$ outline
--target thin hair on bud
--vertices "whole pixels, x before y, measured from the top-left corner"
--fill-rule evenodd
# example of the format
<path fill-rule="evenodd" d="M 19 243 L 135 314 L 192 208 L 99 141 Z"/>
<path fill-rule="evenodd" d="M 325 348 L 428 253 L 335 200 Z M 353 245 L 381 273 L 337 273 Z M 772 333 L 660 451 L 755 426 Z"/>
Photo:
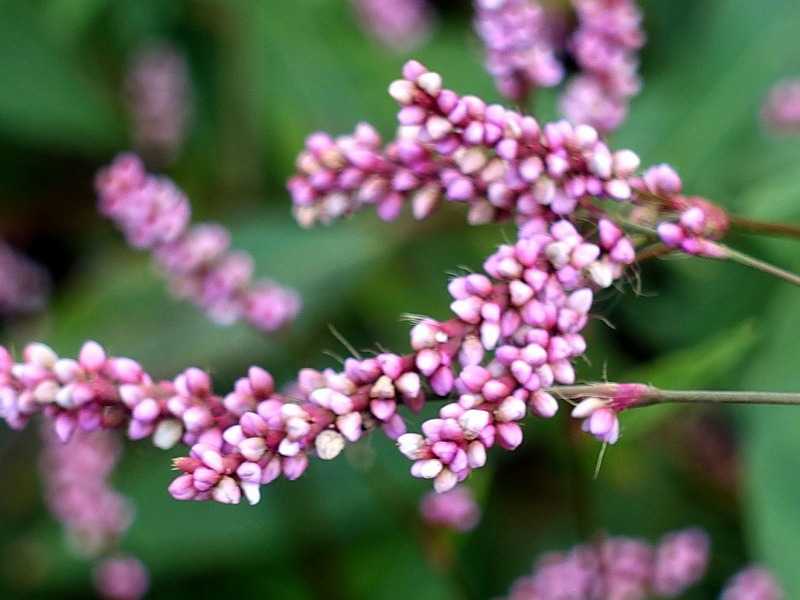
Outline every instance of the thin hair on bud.
<path fill-rule="evenodd" d="M 605 442 L 601 445 L 596 462 L 595 467 L 593 474 L 593 480 L 598 480 L 599 476 L 605 457 L 607 449 L 609 444 Z"/>
<path fill-rule="evenodd" d="M 350 352 L 352 356 L 360 360 L 362 358 L 358 351 L 355 348 L 337 328 L 332 324 L 328 325 L 329 330 L 334 337 Z"/>

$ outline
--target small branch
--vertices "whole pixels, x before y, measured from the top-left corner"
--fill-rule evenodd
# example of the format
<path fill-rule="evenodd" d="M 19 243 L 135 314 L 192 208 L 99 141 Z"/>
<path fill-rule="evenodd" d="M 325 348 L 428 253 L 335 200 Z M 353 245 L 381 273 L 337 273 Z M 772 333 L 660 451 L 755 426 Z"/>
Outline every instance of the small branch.
<path fill-rule="evenodd" d="M 665 256 L 670 254 L 675 251 L 663 244 L 657 243 L 659 244 L 654 244 L 645 248 L 636 255 L 635 262 L 640 263 L 644 262 L 648 260 Z"/>
<path fill-rule="evenodd" d="M 779 278 L 792 284 L 800 286 L 800 276 L 760 260 L 721 244 L 717 244 L 726 252 L 724 258 L 761 271 Z"/>
<path fill-rule="evenodd" d="M 718 242 L 713 242 L 721 251 L 719 256 L 701 256 L 693 254 L 688 255 L 717 260 L 729 260 L 766 273 L 779 278 L 794 285 L 800 286 L 800 275 L 788 271 L 761 260 L 757 259 Z M 657 238 L 658 234 L 654 229 L 635 223 L 625 220 L 621 220 L 617 221 L 624 227 L 634 232 Z"/>
<path fill-rule="evenodd" d="M 753 405 L 800 405 L 800 393 L 790 393 L 747 391 L 701 391 L 663 390 L 650 386 L 642 386 L 641 391 L 637 399 L 630 401 L 624 408 L 637 408 L 651 405 L 676 403 L 687 404 L 730 404 Z M 621 384 L 613 383 L 567 386 L 557 386 L 547 389 L 550 393 L 563 400 L 577 400 L 589 397 L 595 397 L 613 400 L 616 396 Z"/>
<path fill-rule="evenodd" d="M 731 226 L 744 232 L 756 233 L 784 237 L 788 237 L 800 239 L 800 225 L 768 222 L 728 214 Z"/>

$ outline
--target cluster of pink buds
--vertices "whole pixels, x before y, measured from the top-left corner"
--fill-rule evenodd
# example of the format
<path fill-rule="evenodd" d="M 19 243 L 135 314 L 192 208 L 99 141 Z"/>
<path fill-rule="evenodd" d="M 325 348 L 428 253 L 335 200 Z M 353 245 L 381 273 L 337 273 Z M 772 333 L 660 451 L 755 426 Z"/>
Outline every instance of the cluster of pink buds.
<path fill-rule="evenodd" d="M 635 405 L 649 389 L 645 384 L 613 384 L 613 395 L 609 398 L 589 397 L 584 399 L 575 406 L 572 411 L 572 416 L 583 420 L 582 429 L 604 443 L 615 444 L 620 435 L 620 426 L 618 416 L 620 412 Z"/>
<path fill-rule="evenodd" d="M 793 134 L 800 133 L 800 79 L 789 79 L 777 83 L 770 91 L 762 109 L 762 117 L 767 126 L 772 130 L 778 133 L 788 133 Z"/>
<path fill-rule="evenodd" d="M 294 386 L 285 395 L 275 393 L 271 376 L 261 369 L 252 368 L 247 377 L 238 381 L 235 390 L 224 399 L 224 404 L 232 414 L 238 415 L 238 422 L 228 427 L 218 436 L 206 436 L 191 448 L 191 456 L 175 460 L 175 466 L 183 473 L 170 486 L 171 495 L 180 500 L 199 500 L 212 499 L 224 503 L 239 503 L 242 493 L 253 505 L 260 500 L 260 488 L 281 476 L 289 480 L 297 479 L 306 471 L 311 454 L 328 461 L 337 457 L 348 443 L 357 441 L 370 430 L 380 428 L 394 440 L 405 432 L 405 423 L 397 411 L 401 402 L 418 411 L 425 401 L 420 376 L 414 369 L 413 357 L 384 353 L 372 358 L 346 360 L 344 371 L 302 369 Z"/>
<path fill-rule="evenodd" d="M 125 90 L 132 126 L 135 146 L 145 155 L 162 163 L 171 161 L 179 150 L 185 138 L 187 124 L 191 110 L 189 73 L 185 58 L 174 48 L 165 43 L 145 48 L 136 53 L 131 62 L 125 82 Z"/>
<path fill-rule="evenodd" d="M 247 253 L 230 251 L 230 234 L 221 226 L 212 224 L 190 225 L 191 208 L 187 197 L 168 179 L 148 174 L 138 157 L 124 153 L 98 175 L 96 185 L 100 200 L 99 207 L 102 214 L 114 221 L 134 247 L 151 250 L 157 263 L 167 276 L 174 292 L 180 297 L 189 299 L 204 310 L 215 321 L 226 324 L 243 319 L 258 330 L 271 331 L 278 329 L 295 318 L 300 308 L 300 298 L 295 292 L 268 280 L 253 281 L 254 263 Z"/>
<path fill-rule="evenodd" d="M 728 217 L 724 210 L 699 197 L 679 197 L 671 199 L 672 208 L 678 211 L 678 220 L 674 222 L 663 222 L 658 225 L 657 231 L 662 242 L 670 248 L 674 248 L 691 255 L 713 258 L 723 258 L 726 254 L 726 249 L 715 242 L 725 234 L 729 226 Z"/>
<path fill-rule="evenodd" d="M 569 43 L 570 49 L 581 72 L 569 82 L 561 102 L 562 112 L 574 123 L 591 124 L 600 131 L 605 133 L 615 130 L 623 121 L 627 113 L 629 99 L 640 91 L 636 53 L 644 43 L 644 34 L 641 28 L 641 13 L 633 0 L 573 0 L 578 19 L 578 28 L 572 35 Z"/>
<path fill-rule="evenodd" d="M 209 374 L 191 367 L 172 381 L 154 382 L 138 363 L 128 358 L 108 357 L 102 347 L 94 342 L 87 342 L 81 349 L 78 359 L 61 358 L 49 347 L 40 343 L 30 344 L 23 350 L 23 362 L 14 362 L 7 349 L 0 347 L 0 415 L 12 428 L 21 429 L 34 414 L 43 413 L 52 423 L 55 434 L 65 443 L 78 431 L 93 432 L 102 429 L 127 427 L 128 437 L 135 440 L 150 437 L 157 447 L 170 448 L 178 442 L 193 443 L 212 431 L 228 426 L 236 417 L 225 409 L 222 399 L 212 394 Z"/>
<path fill-rule="evenodd" d="M 571 600 L 642 600 L 653 597 L 675 599 L 704 575 L 708 561 L 709 544 L 707 536 L 700 530 L 691 529 L 667 535 L 655 548 L 641 540 L 617 537 L 600 540 L 596 543 L 579 546 L 565 553 L 545 554 L 537 563 L 533 573 L 518 580 L 509 594 L 509 600 L 561 600 L 567 598 Z"/>
<path fill-rule="evenodd" d="M 726 585 L 719 600 L 786 600 L 787 597 L 780 585 L 769 571 L 760 567 L 750 567 L 735 575 Z"/>
<path fill-rule="evenodd" d="M 443 87 L 440 75 L 411 60 L 403 68 L 404 79 L 393 82 L 388 91 L 400 104 L 398 137 L 382 150 L 380 138 L 373 128 L 361 124 L 352 135 L 334 139 L 321 132 L 308 137 L 305 151 L 297 159 L 299 173 L 288 182 L 299 223 L 307 226 L 319 221 L 327 222 L 368 205 L 375 205 L 382 219 L 396 219 L 405 203 L 411 204 L 416 218 L 426 218 L 442 199 L 469 204 L 469 222 L 479 224 L 514 217 L 521 224 L 540 217 L 548 221 L 568 216 L 578 209 L 587 207 L 591 198 L 606 198 L 621 201 L 632 201 L 634 176 L 640 159 L 630 150 L 611 151 L 593 127 L 586 125 L 573 126 L 564 120 L 542 126 L 533 118 L 497 105 L 489 105 L 475 96 L 461 96 Z"/>
<path fill-rule="evenodd" d="M 501 246 L 484 264 L 487 275 L 472 274 L 454 279 L 448 288 L 454 300 L 450 307 L 469 332 L 457 346 L 435 321 L 421 321 L 412 332 L 412 345 L 417 352 L 416 366 L 429 379 L 436 394 L 442 396 L 455 389 L 457 401 L 442 406 L 438 417 L 422 423 L 422 434 L 409 433 L 398 438 L 400 451 L 413 461 L 412 476 L 433 480 L 435 489 L 444 493 L 485 463 L 487 450 L 496 444 L 510 451 L 521 445 L 523 434 L 519 423 L 530 411 L 543 418 L 554 416 L 559 404 L 547 390 L 552 384 L 573 384 L 576 376 L 571 361 L 585 353 L 586 343 L 580 332 L 586 326 L 595 288 L 609 286 L 633 256 L 626 250 L 623 262 L 615 262 L 614 249 L 624 246 L 622 233 L 608 221 L 598 244 L 587 242 L 570 222 L 561 220 L 537 231 L 540 222 L 532 221 L 517 244 Z M 613 248 L 607 255 L 604 247 Z"/>
<path fill-rule="evenodd" d="M 131 523 L 132 510 L 127 500 L 111 488 L 108 480 L 118 460 L 120 453 L 120 444 L 116 437 L 108 431 L 79 432 L 66 443 L 56 437 L 51 429 L 43 429 L 44 444 L 40 466 L 44 484 L 46 501 L 50 511 L 63 525 L 75 549 L 88 557 L 94 557 L 114 547 Z"/>
<path fill-rule="evenodd" d="M 396 51 L 403 51 L 408 50 L 420 44 L 428 35 L 432 26 L 433 17 L 427 0 L 352 0 L 361 22 L 363 29 L 389 48 Z"/>
<path fill-rule="evenodd" d="M 149 575 L 143 564 L 137 558 L 122 555 L 106 559 L 97 566 L 94 573 L 94 581 L 97 592 L 103 600 L 139 600 L 147 593 L 149 586 Z"/>
<path fill-rule="evenodd" d="M 500 92 L 505 96 L 517 102 L 523 102 L 532 90 L 541 87 L 551 87 L 559 84 L 564 75 L 564 69 L 556 54 L 558 45 L 563 41 L 559 39 L 560 24 L 557 18 L 544 9 L 540 3 L 534 0 L 475 0 L 475 29 L 486 47 L 486 68 L 493 77 Z"/>
<path fill-rule="evenodd" d="M 0 240 L 0 316 L 9 317 L 36 312 L 42 309 L 46 303 L 50 288 L 50 280 L 46 271 L 39 265 L 20 253 L 4 242 Z"/>
<path fill-rule="evenodd" d="M 480 519 L 480 509 L 468 487 L 460 486 L 442 494 L 431 492 L 425 496 L 420 504 L 420 512 L 423 519 L 429 526 L 451 529 L 463 532 L 473 529 L 478 523 Z"/>

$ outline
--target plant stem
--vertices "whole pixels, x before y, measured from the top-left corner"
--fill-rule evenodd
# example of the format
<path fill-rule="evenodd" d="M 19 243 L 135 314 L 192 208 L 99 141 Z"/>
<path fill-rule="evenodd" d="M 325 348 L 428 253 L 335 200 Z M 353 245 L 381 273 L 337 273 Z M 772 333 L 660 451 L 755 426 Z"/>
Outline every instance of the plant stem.
<path fill-rule="evenodd" d="M 654 258 L 657 258 L 671 254 L 674 250 L 663 244 L 658 243 L 649 246 L 636 254 L 636 262 L 641 263 Z"/>
<path fill-rule="evenodd" d="M 713 242 L 723 251 L 721 256 L 714 257 L 710 256 L 698 256 L 701 258 L 706 258 L 716 260 L 729 260 L 761 271 L 781 279 L 795 285 L 800 286 L 800 275 L 788 271 L 761 260 L 757 259 L 718 242 Z M 635 223 L 625 220 L 619 220 L 619 223 L 624 227 L 632 231 L 653 237 L 659 236 L 654 229 Z"/>
<path fill-rule="evenodd" d="M 757 391 L 708 391 L 664 390 L 650 386 L 645 386 L 638 399 L 632 402 L 627 408 L 636 408 L 660 404 L 682 403 L 689 404 L 732 404 L 755 405 L 800 405 L 800 393 L 761 392 Z M 619 387 L 617 383 L 603 383 L 598 384 L 567 386 L 555 386 L 548 389 L 550 393 L 561 399 L 577 400 L 589 397 L 595 397 L 613 399 Z"/>
<path fill-rule="evenodd" d="M 719 244 L 726 252 L 724 257 L 734 262 L 756 269 L 784 280 L 795 285 L 800 286 L 800 276 L 755 258 L 726 246 Z"/>
<path fill-rule="evenodd" d="M 800 225 L 779 223 L 767 222 L 729 214 L 729 218 L 731 226 L 744 232 L 759 233 L 770 235 L 795 238 L 800 238 Z"/>

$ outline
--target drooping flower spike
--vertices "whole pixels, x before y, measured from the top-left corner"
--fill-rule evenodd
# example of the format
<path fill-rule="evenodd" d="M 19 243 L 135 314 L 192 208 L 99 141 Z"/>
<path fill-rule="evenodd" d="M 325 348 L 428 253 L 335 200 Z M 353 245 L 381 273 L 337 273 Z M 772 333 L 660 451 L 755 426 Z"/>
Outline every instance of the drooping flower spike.
<path fill-rule="evenodd" d="M 514 583 L 508 597 L 509 600 L 642 600 L 648 598 L 677 598 L 700 580 L 705 573 L 709 558 L 709 537 L 700 529 L 688 529 L 668 534 L 655 547 L 642 540 L 622 537 L 613 537 L 575 547 L 566 553 L 547 553 L 538 560 L 532 574 L 522 577 Z"/>
<path fill-rule="evenodd" d="M 5 242 L 0 239 L 0 317 L 6 318 L 33 313 L 45 307 L 50 290 L 50 277 L 44 268 L 29 258 L 21 254 Z"/>
<path fill-rule="evenodd" d="M 515 102 L 524 103 L 530 94 L 538 88 L 552 87 L 560 83 L 564 76 L 564 68 L 558 57 L 559 46 L 563 44 L 560 20 L 556 14 L 549 12 L 536 0 L 475 0 L 475 29 L 486 48 L 486 68 L 494 78 L 498 89 L 504 96 Z"/>
<path fill-rule="evenodd" d="M 433 25 L 433 17 L 432 10 L 427 0 L 351 0 L 363 29 L 391 50 L 398 52 L 409 50 L 421 44 L 429 35 Z"/>
<path fill-rule="evenodd" d="M 780 134 L 795 134 L 800 133 L 800 79 L 786 79 L 775 84 L 769 92 L 762 108 L 761 115 L 764 122 L 773 132 Z"/>
<path fill-rule="evenodd" d="M 130 117 L 134 145 L 145 156 L 162 164 L 169 163 L 175 158 L 183 144 L 192 110 L 191 101 L 191 84 L 186 60 L 179 50 L 166 43 L 159 43 L 146 46 L 137 51 L 130 62 L 125 82 L 125 96 Z"/>
<path fill-rule="evenodd" d="M 296 292 L 267 279 L 253 280 L 254 263 L 251 256 L 243 252 L 230 250 L 230 233 L 218 224 L 191 225 L 191 208 L 188 198 L 169 179 L 148 174 L 141 160 L 133 154 L 122 154 L 98 174 L 96 181 L 100 212 L 116 224 L 133 247 L 151 251 L 156 263 L 166 276 L 173 293 L 192 302 L 202 309 L 216 322 L 226 324 L 241 320 L 264 332 L 277 330 L 293 320 L 299 311 L 301 302 Z"/>

